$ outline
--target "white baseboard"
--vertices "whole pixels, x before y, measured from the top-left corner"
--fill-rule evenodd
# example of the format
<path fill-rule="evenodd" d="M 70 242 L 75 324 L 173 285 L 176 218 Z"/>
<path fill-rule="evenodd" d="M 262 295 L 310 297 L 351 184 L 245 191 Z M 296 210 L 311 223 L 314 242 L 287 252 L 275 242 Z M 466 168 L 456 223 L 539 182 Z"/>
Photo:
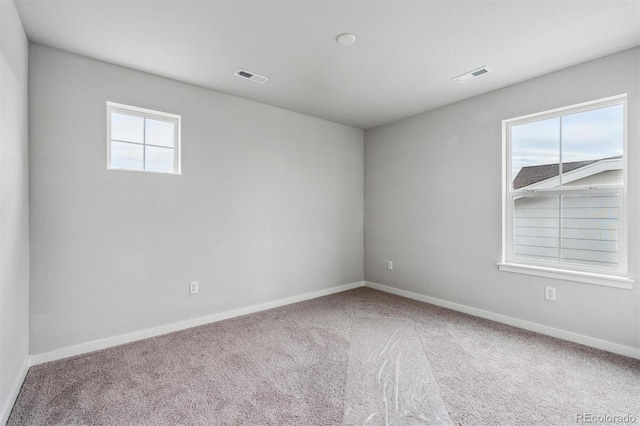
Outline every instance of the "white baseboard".
<path fill-rule="evenodd" d="M 349 290 L 360 287 L 366 284 L 362 281 L 333 287 L 313 292 L 286 298 L 251 306 L 236 309 L 156 327 L 80 344 L 40 354 L 31 355 L 31 365 L 36 365 L 69 357 L 145 339 L 206 324 L 266 310 Z"/>
<path fill-rule="evenodd" d="M 559 329 L 528 321 L 448 301 L 431 297 L 408 291 L 384 285 L 366 281 L 365 286 L 374 289 L 404 297 L 457 311 L 535 332 L 606 351 L 633 358 L 640 359 L 640 349 L 630 347 L 607 341 Z"/>
<path fill-rule="evenodd" d="M 24 362 L 19 373 L 14 382 L 7 400 L 4 405 L 4 406 L 0 412 L 0 425 L 5 425 L 7 422 L 16 400 L 18 396 L 25 379 L 28 371 L 31 365 L 30 362 L 30 357 L 27 357 Z"/>

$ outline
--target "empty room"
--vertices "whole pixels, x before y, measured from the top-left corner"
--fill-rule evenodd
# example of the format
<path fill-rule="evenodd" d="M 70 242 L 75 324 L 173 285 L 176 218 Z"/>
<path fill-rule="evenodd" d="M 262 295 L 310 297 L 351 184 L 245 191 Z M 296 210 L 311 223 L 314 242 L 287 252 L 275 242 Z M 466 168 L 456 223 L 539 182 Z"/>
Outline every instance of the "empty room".
<path fill-rule="evenodd" d="M 511 425 L 640 424 L 640 0 L 0 0 L 0 425 Z"/>

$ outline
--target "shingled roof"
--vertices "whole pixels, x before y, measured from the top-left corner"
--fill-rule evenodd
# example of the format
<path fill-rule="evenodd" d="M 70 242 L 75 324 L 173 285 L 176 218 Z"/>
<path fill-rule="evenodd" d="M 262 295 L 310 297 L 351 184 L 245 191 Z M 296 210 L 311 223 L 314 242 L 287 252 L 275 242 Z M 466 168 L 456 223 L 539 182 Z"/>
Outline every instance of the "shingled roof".
<path fill-rule="evenodd" d="M 513 182 L 513 188 L 518 189 L 558 176 L 559 172 L 558 163 L 552 164 L 522 167 Z M 622 158 L 622 156 L 617 156 L 601 159 L 563 163 L 563 173 L 569 172 L 603 160 Z"/>

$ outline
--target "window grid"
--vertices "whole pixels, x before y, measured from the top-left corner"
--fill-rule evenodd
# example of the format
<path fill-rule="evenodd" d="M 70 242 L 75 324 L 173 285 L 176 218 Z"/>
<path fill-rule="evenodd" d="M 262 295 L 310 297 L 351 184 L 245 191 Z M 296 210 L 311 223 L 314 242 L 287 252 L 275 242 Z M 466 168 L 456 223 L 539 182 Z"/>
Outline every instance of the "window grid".
<path fill-rule="evenodd" d="M 528 265 L 546 267 L 553 265 L 553 267 L 570 271 L 613 274 L 623 276 L 627 275 L 626 216 L 625 190 L 626 180 L 626 96 L 622 95 L 573 107 L 569 107 L 521 118 L 503 121 L 503 127 L 506 158 L 505 162 L 503 191 L 507 201 L 504 203 L 503 230 L 503 263 Z M 622 118 L 623 133 L 622 176 L 621 184 L 586 187 L 573 187 L 565 185 L 563 153 L 563 120 L 566 116 L 599 109 L 619 105 L 623 107 Z M 594 259 L 590 264 L 580 264 L 579 260 L 570 258 L 564 250 L 573 250 L 566 246 L 569 240 L 579 240 L 579 238 L 569 237 L 565 230 L 574 230 L 562 221 L 567 220 L 566 197 L 593 196 L 597 198 L 598 194 L 618 197 L 617 217 L 618 225 L 616 230 L 618 262 L 615 268 L 605 266 L 608 262 L 600 262 Z M 517 125 L 533 123 L 552 118 L 559 118 L 558 143 L 559 164 L 558 171 L 558 184 L 556 188 L 538 189 L 514 189 L 512 162 L 512 128 Z M 558 254 L 557 259 L 550 258 L 546 261 L 516 255 L 516 201 L 524 197 L 534 199 L 545 197 L 550 199 L 557 198 L 557 224 L 558 228 L 557 237 Z M 614 232 L 611 230 L 596 229 L 599 233 Z M 597 241 L 608 241 L 605 237 Z M 587 252 L 591 249 L 579 248 Z M 595 266 L 599 262 L 602 266 Z"/>
<path fill-rule="evenodd" d="M 107 102 L 108 144 L 107 151 L 108 169 L 115 170 L 142 171 L 147 172 L 171 174 L 180 174 L 180 145 L 181 117 L 178 115 L 110 102 Z M 111 137 L 112 133 L 112 113 L 141 118 L 142 120 L 142 142 L 138 142 Z M 113 167 L 111 142 L 114 142 L 142 147 L 142 169 L 134 168 Z M 172 146 L 153 144 L 147 142 L 147 136 L 148 120 L 153 120 L 173 124 L 173 135 Z M 173 171 L 167 171 L 151 170 L 147 168 L 147 147 L 159 148 L 163 150 L 171 150 L 173 161 Z"/>

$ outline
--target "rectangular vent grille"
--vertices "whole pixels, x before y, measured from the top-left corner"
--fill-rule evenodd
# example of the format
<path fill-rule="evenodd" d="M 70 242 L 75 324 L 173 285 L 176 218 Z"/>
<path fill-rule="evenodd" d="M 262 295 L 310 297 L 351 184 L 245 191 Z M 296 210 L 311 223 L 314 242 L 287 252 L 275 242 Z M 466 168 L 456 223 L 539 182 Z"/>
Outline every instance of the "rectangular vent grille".
<path fill-rule="evenodd" d="M 236 75 L 236 76 L 250 80 L 259 84 L 263 84 L 269 80 L 269 78 L 265 76 L 260 75 L 243 69 L 239 69 L 233 74 Z"/>
<path fill-rule="evenodd" d="M 463 83 L 470 80 L 480 76 L 488 73 L 492 71 L 492 69 L 486 66 L 484 66 L 477 69 L 471 71 L 467 73 L 461 75 L 454 78 L 452 79 L 459 83 Z"/>

